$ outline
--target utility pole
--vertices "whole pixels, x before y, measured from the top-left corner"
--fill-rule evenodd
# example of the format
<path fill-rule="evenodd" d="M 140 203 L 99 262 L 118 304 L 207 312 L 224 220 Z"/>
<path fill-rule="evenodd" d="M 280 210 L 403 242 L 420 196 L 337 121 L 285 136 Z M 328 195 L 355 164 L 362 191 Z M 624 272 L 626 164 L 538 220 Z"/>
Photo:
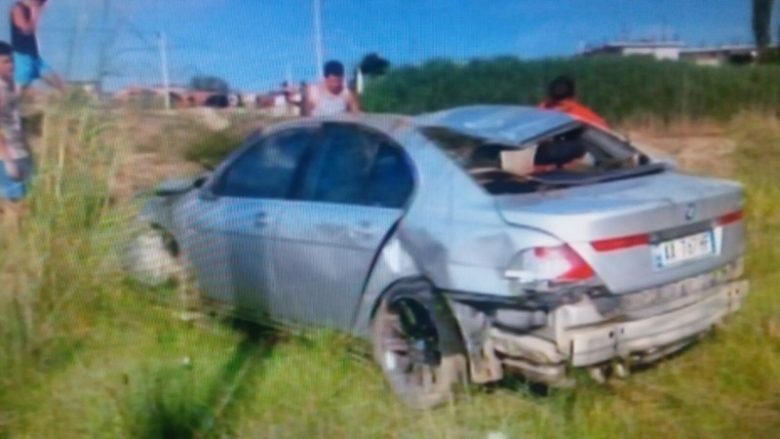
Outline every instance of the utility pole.
<path fill-rule="evenodd" d="M 165 109 L 170 111 L 171 107 L 170 92 L 169 73 L 166 40 L 165 33 L 161 32 L 159 34 L 159 46 L 161 62 L 162 78 L 163 82 Z"/>
<path fill-rule="evenodd" d="M 322 38 L 321 13 L 321 0 L 313 0 L 314 38 L 316 61 L 317 65 L 316 66 L 317 77 L 322 81 L 322 69 L 324 64 L 324 60 Z"/>
<path fill-rule="evenodd" d="M 99 54 L 98 65 L 97 69 L 96 82 L 99 88 L 98 92 L 102 94 L 103 90 L 103 82 L 105 77 L 108 72 L 109 61 L 108 56 L 108 51 L 114 37 L 108 34 L 103 34 Z M 111 0 L 103 0 L 102 21 L 101 26 L 107 26 L 110 18 L 111 4 Z"/>

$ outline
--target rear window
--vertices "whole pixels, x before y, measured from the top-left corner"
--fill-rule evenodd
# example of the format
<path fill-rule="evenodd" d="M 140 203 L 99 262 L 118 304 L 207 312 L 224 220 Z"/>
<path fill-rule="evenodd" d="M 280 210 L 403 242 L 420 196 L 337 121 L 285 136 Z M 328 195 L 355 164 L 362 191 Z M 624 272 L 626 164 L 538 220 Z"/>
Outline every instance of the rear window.
<path fill-rule="evenodd" d="M 615 178 L 628 178 L 636 174 L 631 169 L 639 170 L 649 164 L 649 159 L 625 141 L 607 132 L 585 125 L 575 125 L 519 145 L 497 143 L 438 128 L 426 128 L 423 133 L 452 160 L 458 164 L 477 183 L 492 194 L 532 193 L 544 189 L 553 189 L 594 183 Z"/>

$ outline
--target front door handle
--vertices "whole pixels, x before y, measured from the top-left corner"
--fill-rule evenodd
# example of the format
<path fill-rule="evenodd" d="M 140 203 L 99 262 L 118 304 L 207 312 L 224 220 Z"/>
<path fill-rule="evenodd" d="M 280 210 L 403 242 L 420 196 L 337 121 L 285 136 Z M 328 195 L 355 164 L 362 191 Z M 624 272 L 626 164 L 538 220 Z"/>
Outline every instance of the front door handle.
<path fill-rule="evenodd" d="M 371 223 L 365 222 L 361 222 L 350 228 L 350 235 L 354 238 L 365 239 L 369 239 L 375 237 L 378 231 Z"/>

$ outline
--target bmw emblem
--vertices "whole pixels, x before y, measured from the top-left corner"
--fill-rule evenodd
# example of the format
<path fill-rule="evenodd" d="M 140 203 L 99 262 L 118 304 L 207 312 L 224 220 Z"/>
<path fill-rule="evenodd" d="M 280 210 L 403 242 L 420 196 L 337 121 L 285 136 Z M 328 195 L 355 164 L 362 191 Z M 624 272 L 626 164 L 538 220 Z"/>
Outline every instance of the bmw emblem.
<path fill-rule="evenodd" d="M 695 204 L 691 203 L 687 205 L 685 212 L 685 219 L 688 221 L 693 221 L 697 216 L 697 210 Z"/>

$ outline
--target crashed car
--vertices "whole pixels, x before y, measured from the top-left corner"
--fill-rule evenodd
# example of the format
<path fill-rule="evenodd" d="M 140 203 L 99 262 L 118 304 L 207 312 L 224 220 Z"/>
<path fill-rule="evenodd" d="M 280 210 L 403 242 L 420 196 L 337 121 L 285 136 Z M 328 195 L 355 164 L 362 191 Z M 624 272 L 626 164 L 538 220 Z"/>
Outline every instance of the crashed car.
<path fill-rule="evenodd" d="M 148 226 L 130 248 L 131 270 L 147 282 L 161 282 L 183 271 L 191 274 L 207 302 L 226 305 L 242 318 L 338 329 L 372 341 L 374 356 L 396 394 L 412 407 L 430 407 L 449 400 L 458 384 L 494 382 L 511 373 L 551 386 L 570 385 L 572 368 L 586 368 L 595 379 L 628 373 L 632 367 L 655 361 L 690 344 L 739 308 L 749 288 L 741 270 L 744 247 L 743 194 L 740 184 L 685 174 L 670 163 L 645 155 L 621 136 L 584 124 L 562 113 L 515 106 L 469 106 L 414 117 L 364 114 L 300 120 L 276 125 L 242 145 L 214 171 L 198 179 L 162 184 L 142 211 L 141 221 Z"/>

